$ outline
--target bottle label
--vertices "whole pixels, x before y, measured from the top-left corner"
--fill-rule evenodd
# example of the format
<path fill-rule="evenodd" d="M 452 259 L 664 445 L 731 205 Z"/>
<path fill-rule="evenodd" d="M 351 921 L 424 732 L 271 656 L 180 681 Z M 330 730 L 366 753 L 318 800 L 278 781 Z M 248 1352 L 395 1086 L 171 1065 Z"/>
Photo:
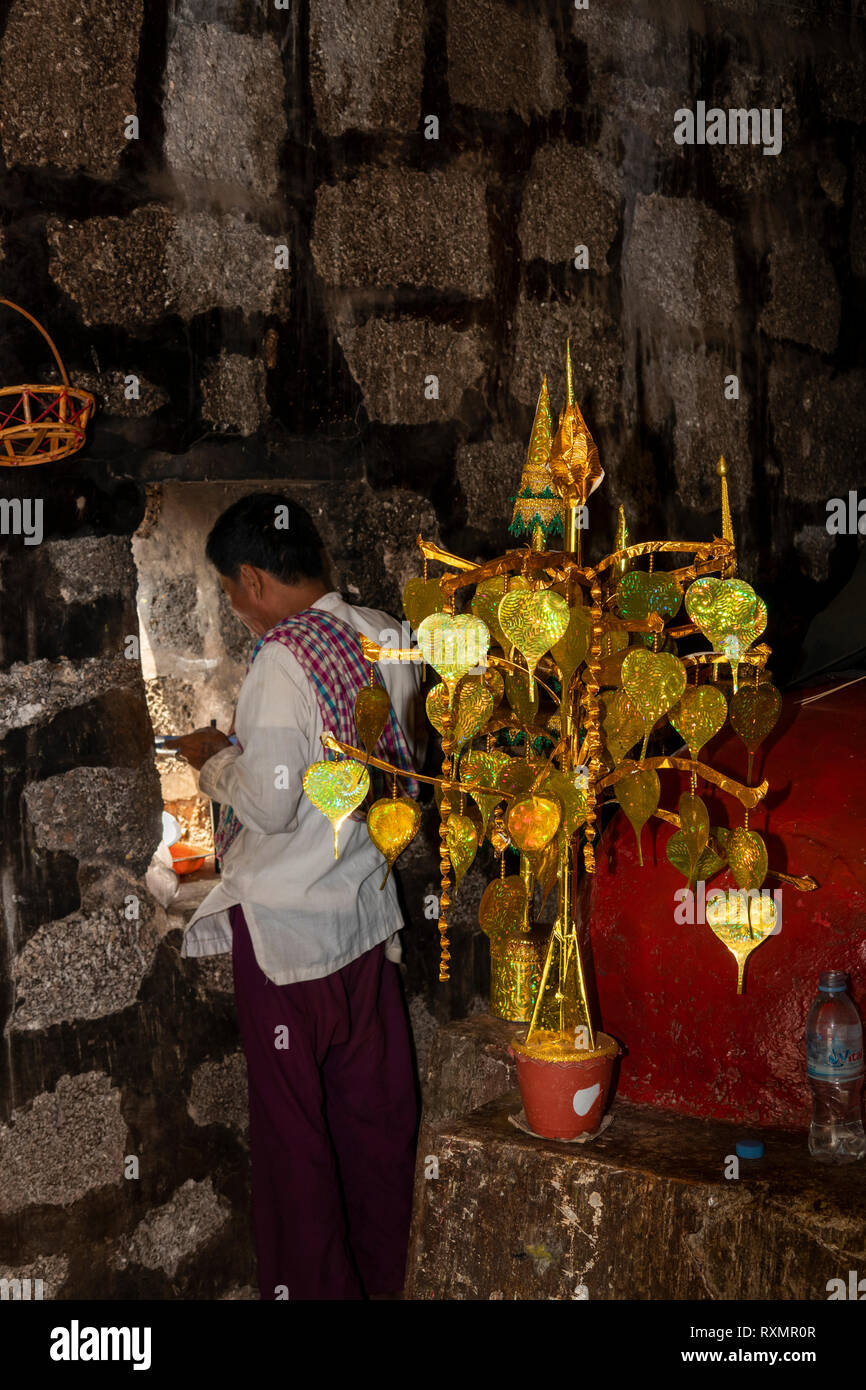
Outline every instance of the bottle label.
<path fill-rule="evenodd" d="M 846 1081 L 858 1078 L 864 1074 L 864 1054 L 862 1033 L 860 1029 L 838 1029 L 833 1040 L 813 1038 L 807 1039 L 807 1075 L 816 1079 Z"/>

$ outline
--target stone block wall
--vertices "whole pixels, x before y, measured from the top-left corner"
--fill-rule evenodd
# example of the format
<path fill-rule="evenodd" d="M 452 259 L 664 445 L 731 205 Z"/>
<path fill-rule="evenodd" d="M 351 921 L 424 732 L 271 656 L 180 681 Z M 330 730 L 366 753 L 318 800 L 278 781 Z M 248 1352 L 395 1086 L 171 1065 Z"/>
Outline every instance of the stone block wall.
<path fill-rule="evenodd" d="M 608 474 L 592 505 L 586 553 L 606 550 L 622 501 L 634 536 L 711 536 L 720 526 L 715 459 L 726 453 L 742 572 L 769 602 L 778 677 L 793 672 L 808 621 L 846 587 L 857 565 L 858 536 L 826 533 L 826 501 L 857 487 L 866 420 L 861 324 L 866 273 L 863 24 L 856 3 L 757 5 L 750 0 L 370 0 L 364 7 L 323 0 L 283 8 L 237 0 L 83 0 L 75 6 L 10 0 L 0 18 L 0 294 L 38 314 L 57 341 L 72 379 L 99 397 L 86 449 L 58 466 L 0 472 L 0 500 L 41 499 L 45 512 L 40 544 L 0 531 L 0 895 L 2 899 L 0 1134 L 0 1273 L 31 1271 L 62 1297 L 241 1297 L 253 1281 L 239 1049 L 226 962 L 181 963 L 176 926 L 146 898 L 141 875 L 159 835 L 159 797 L 141 667 L 124 652 L 137 628 L 135 548 L 151 618 L 176 658 L 205 660 L 212 640 L 223 665 L 214 699 L 228 703 L 238 657 L 200 554 L 216 483 L 231 496 L 275 481 L 293 488 L 319 521 L 346 597 L 399 614 L 401 584 L 418 572 L 417 533 L 474 558 L 502 551 L 542 372 L 562 404 L 564 337 L 571 335 L 577 393 Z M 477 905 L 490 865 L 473 868 L 457 895 L 451 985 L 438 985 L 436 934 L 422 907 L 437 886 L 433 818 L 402 860 L 407 985 L 421 1062 L 436 1024 L 480 1008 L 487 988 L 486 941 L 477 930 Z M 674 112 L 697 104 L 782 109 L 783 149 L 777 158 L 750 146 L 675 145 Z M 57 379 L 46 345 L 26 322 L 1 306 L 0 385 Z M 147 563 L 147 517 L 162 486 L 163 521 L 189 519 L 175 561 Z M 200 709 L 179 664 L 163 692 L 179 718 Z"/>

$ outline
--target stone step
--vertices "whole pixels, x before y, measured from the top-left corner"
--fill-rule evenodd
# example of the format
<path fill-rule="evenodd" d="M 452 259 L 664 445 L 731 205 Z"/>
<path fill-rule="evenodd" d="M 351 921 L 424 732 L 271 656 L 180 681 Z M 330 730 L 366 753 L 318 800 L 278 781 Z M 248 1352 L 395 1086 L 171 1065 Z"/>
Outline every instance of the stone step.
<path fill-rule="evenodd" d="M 423 1124 L 420 1137 L 405 1298 L 419 1300 L 731 1299 L 828 1300 L 834 1278 L 849 1285 L 851 1270 L 866 1273 L 866 1187 L 863 1163 L 826 1168 L 809 1158 L 806 1133 L 770 1129 L 746 1130 L 740 1125 L 696 1119 L 614 1099 L 611 1124 L 593 1143 L 579 1145 L 530 1137 L 508 1122 L 522 1110 L 519 1091 L 513 1089 L 468 1114 Z M 761 1137 L 766 1155 L 760 1160 L 739 1159 L 739 1177 L 727 1177 L 738 1138 Z"/>

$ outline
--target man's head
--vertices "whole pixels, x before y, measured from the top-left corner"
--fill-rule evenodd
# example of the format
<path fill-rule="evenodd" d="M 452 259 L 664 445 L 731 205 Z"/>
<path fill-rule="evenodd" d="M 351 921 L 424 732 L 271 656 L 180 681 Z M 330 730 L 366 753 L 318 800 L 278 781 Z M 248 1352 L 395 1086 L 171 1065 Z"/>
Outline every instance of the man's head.
<path fill-rule="evenodd" d="M 237 501 L 218 518 L 206 541 L 206 555 L 218 572 L 220 583 L 235 613 L 255 635 L 262 636 L 279 621 L 305 609 L 327 591 L 327 565 L 318 531 L 306 510 L 281 493 L 253 493 Z"/>

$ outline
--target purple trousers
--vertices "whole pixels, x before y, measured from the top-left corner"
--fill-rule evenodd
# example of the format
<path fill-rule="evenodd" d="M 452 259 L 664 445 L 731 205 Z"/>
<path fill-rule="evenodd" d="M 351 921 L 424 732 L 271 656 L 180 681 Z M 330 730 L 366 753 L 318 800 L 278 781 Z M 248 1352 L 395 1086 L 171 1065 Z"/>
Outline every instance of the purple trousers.
<path fill-rule="evenodd" d="M 259 968 L 241 906 L 231 908 L 235 999 L 248 1072 L 253 1212 L 261 1299 L 348 1300 L 399 1292 L 403 1287 L 411 1210 L 418 1105 L 406 1010 L 397 965 L 385 959 L 384 942 L 325 978 L 280 986 L 270 981 Z"/>

